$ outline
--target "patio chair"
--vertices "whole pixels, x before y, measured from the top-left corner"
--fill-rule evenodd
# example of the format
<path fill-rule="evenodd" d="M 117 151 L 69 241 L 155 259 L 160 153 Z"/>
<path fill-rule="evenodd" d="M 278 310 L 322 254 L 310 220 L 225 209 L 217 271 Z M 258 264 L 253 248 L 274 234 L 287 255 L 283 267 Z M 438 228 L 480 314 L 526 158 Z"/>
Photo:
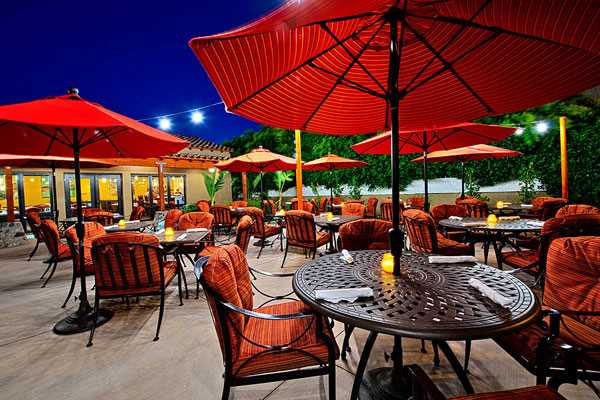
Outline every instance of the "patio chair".
<path fill-rule="evenodd" d="M 541 196 L 533 199 L 531 203 L 533 207 L 528 214 L 532 218 L 540 219 L 544 221 L 554 217 L 559 209 L 568 204 L 568 200 L 561 198 L 549 197 L 545 196 Z"/>
<path fill-rule="evenodd" d="M 344 204 L 359 204 L 364 205 L 364 200 L 356 199 L 350 199 L 352 200 L 348 200 L 344 201 Z"/>
<path fill-rule="evenodd" d="M 386 200 L 381 203 L 380 208 L 380 218 L 386 221 L 392 221 L 392 202 L 388 200 Z"/>
<path fill-rule="evenodd" d="M 600 296 L 600 236 L 583 236 L 559 238 L 551 242 L 547 255 L 545 281 L 542 302 L 544 318 L 515 333 L 499 336 L 494 340 L 527 370 L 536 376 L 536 384 L 544 384 L 547 380 L 550 386 L 557 388 L 563 383 L 577 384 L 578 379 L 589 385 L 600 398 L 600 392 L 592 383 L 600 379 L 600 307 L 597 300 Z"/>
<path fill-rule="evenodd" d="M 230 233 L 234 225 L 234 220 L 232 216 L 230 208 L 226 206 L 219 205 L 215 205 L 210 209 L 210 213 L 214 216 L 214 221 L 213 226 L 219 230 L 226 233 Z"/>
<path fill-rule="evenodd" d="M 392 227 L 392 222 L 375 219 L 360 219 L 362 220 L 351 221 L 340 226 L 339 233 L 340 249 L 345 249 L 349 251 L 366 250 L 386 250 L 390 249 L 389 236 L 389 231 Z M 345 334 L 343 342 L 341 356 L 342 360 L 346 360 L 346 352 L 350 351 L 349 340 L 355 327 L 348 324 L 344 324 Z"/>
<path fill-rule="evenodd" d="M 313 214 L 315 214 L 315 215 L 320 213 L 319 204 L 314 198 L 310 200 L 311 205 L 312 203 L 313 209 Z"/>
<path fill-rule="evenodd" d="M 133 208 L 129 218 L 130 221 L 141 220 L 145 215 L 145 208 L 142 206 L 137 206 Z"/>
<path fill-rule="evenodd" d="M 329 232 L 318 232 L 316 226 L 313 215 L 309 212 L 298 210 L 290 210 L 285 215 L 286 231 L 287 237 L 285 251 L 281 266 L 283 268 L 288 252 L 290 246 L 305 249 L 309 258 L 312 252 L 312 258 L 314 259 L 318 248 L 329 243 L 331 238 Z"/>
<path fill-rule="evenodd" d="M 268 217 L 275 215 L 277 211 L 274 201 L 269 199 L 266 199 L 262 201 L 262 209 L 265 216 L 270 216 Z"/>
<path fill-rule="evenodd" d="M 378 199 L 374 197 L 372 197 L 367 200 L 367 207 L 365 213 L 365 217 L 370 218 L 376 218 L 377 216 L 377 211 Z"/>
<path fill-rule="evenodd" d="M 175 229 L 179 228 L 178 227 L 178 222 L 180 218 L 183 213 L 181 210 L 177 209 L 172 209 L 167 211 L 165 218 L 165 228 L 169 227 Z"/>
<path fill-rule="evenodd" d="M 457 205 L 464 207 L 466 211 L 468 216 L 472 218 L 486 218 L 489 214 L 489 210 L 486 202 L 475 198 L 469 198 L 457 201 Z"/>
<path fill-rule="evenodd" d="M 50 219 L 42 220 L 39 226 L 45 244 L 51 257 L 43 263 L 48 263 L 48 266 L 40 279 L 43 279 L 47 272 L 51 271 L 41 287 L 44 288 L 53 275 L 59 262 L 70 260 L 72 256 L 68 245 L 61 241 L 57 226 L 54 221 Z"/>
<path fill-rule="evenodd" d="M 71 253 L 72 254 L 73 268 L 71 283 L 67 296 L 62 306 L 64 309 L 73 292 L 78 278 L 80 278 L 82 271 L 86 276 L 90 275 L 94 275 L 94 264 L 91 252 L 93 240 L 106 234 L 103 226 L 96 222 L 84 222 L 84 266 L 83 271 L 80 267 L 79 248 L 79 239 L 77 235 L 76 226 L 74 225 L 68 228 L 65 232 L 65 237 Z"/>
<path fill-rule="evenodd" d="M 556 218 L 560 217 L 564 217 L 572 215 L 587 214 L 600 214 L 600 209 L 591 205 L 581 204 L 572 204 L 570 205 L 566 205 L 562 207 L 556 212 L 555 216 Z"/>
<path fill-rule="evenodd" d="M 408 365 L 404 370 L 405 379 L 409 382 L 411 398 L 413 400 L 567 400 L 554 389 L 544 385 L 493 392 L 474 394 L 448 398 L 439 390 L 429 376 L 424 372 L 422 368 L 416 365 Z"/>
<path fill-rule="evenodd" d="M 212 228 L 214 221 L 214 216 L 208 212 L 204 212 L 199 211 L 195 212 L 186 213 L 180 216 L 177 224 L 179 230 L 184 230 L 196 228 L 205 228 L 210 230 Z"/>
<path fill-rule="evenodd" d="M 405 200 L 405 203 L 411 206 L 411 208 L 422 210 L 424 209 L 425 199 L 424 197 L 416 196 L 412 197 Z"/>
<path fill-rule="evenodd" d="M 335 361 L 338 357 L 338 349 L 327 320 L 311 311 L 305 304 L 299 301 L 289 301 L 254 309 L 251 282 L 247 260 L 241 249 L 234 245 L 230 245 L 217 248 L 201 271 L 200 280 L 205 291 L 223 356 L 224 370 L 224 384 L 221 400 L 229 399 L 231 387 L 323 375 L 328 375 L 329 399 L 335 399 Z"/>
<path fill-rule="evenodd" d="M 466 231 L 459 229 L 453 229 L 442 227 L 440 227 L 439 222 L 443 219 L 447 219 L 452 216 L 463 217 L 468 217 L 468 214 L 465 208 L 459 205 L 451 204 L 442 204 L 431 208 L 430 213 L 436 224 L 437 230 L 446 238 L 460 242 L 467 242 L 474 245 L 477 243 L 482 243 L 483 247 L 485 264 L 488 260 L 490 242 L 487 240 L 485 235 L 475 232 L 464 233 Z"/>
<path fill-rule="evenodd" d="M 431 216 L 423 211 L 415 209 L 407 209 L 403 213 L 407 231 L 410 241 L 412 249 L 418 252 L 445 255 L 474 255 L 474 246 L 461 243 L 447 238 L 436 231 L 436 226 L 435 222 Z"/>
<path fill-rule="evenodd" d="M 355 216 L 364 217 L 366 209 L 366 208 L 362 203 L 350 202 L 345 202 L 342 206 L 341 211 L 341 215 L 346 216 Z"/>
<path fill-rule="evenodd" d="M 104 226 L 108 225 L 112 225 L 114 221 L 114 213 L 110 212 L 97 208 L 89 208 L 83 210 L 83 216 L 85 222 L 97 222 Z"/>
<path fill-rule="evenodd" d="M 319 212 L 327 212 L 328 205 L 329 199 L 328 197 L 321 197 L 319 203 Z"/>
<path fill-rule="evenodd" d="M 317 212 L 315 205 L 315 204 L 305 200 L 303 200 L 302 205 L 302 210 L 308 212 L 312 214 L 316 214 Z M 298 201 L 296 200 L 292 200 L 291 203 L 291 210 L 298 210 Z"/>
<path fill-rule="evenodd" d="M 344 199 L 340 197 L 334 197 L 333 200 L 333 204 L 336 205 L 341 205 L 344 201 Z"/>
<path fill-rule="evenodd" d="M 231 206 L 234 208 L 244 208 L 248 206 L 247 203 L 247 201 L 243 200 L 234 200 L 236 201 L 232 201 Z"/>
<path fill-rule="evenodd" d="M 198 211 L 205 212 L 209 212 L 210 210 L 211 205 L 209 201 L 207 200 L 199 200 L 196 202 L 196 206 L 198 210 Z"/>
<path fill-rule="evenodd" d="M 175 261 L 165 261 L 158 239 L 153 235 L 138 233 L 119 232 L 113 234 L 100 236 L 92 242 L 92 257 L 94 261 L 95 273 L 95 294 L 93 323 L 87 346 L 92 346 L 101 299 L 119 298 L 133 296 L 160 296 L 159 316 L 154 341 L 159 340 L 160 329 L 164 312 L 165 289 L 180 272 Z"/>
<path fill-rule="evenodd" d="M 43 235 L 40 229 L 41 219 L 38 211 L 29 208 L 26 212 L 26 220 L 33 235 L 36 241 L 35 246 L 29 255 L 28 260 L 29 262 L 37 251 L 40 243 L 44 243 Z"/>
<path fill-rule="evenodd" d="M 254 207 L 247 207 L 245 210 L 245 214 L 251 217 L 254 222 L 253 235 L 256 238 L 260 240 L 260 249 L 257 258 L 259 258 L 265 245 L 267 239 L 278 236 L 280 243 L 280 249 L 283 250 L 282 240 L 282 228 L 278 225 L 266 224 L 263 211 L 261 209 Z M 273 240 L 270 244 L 272 246 L 274 242 Z"/>

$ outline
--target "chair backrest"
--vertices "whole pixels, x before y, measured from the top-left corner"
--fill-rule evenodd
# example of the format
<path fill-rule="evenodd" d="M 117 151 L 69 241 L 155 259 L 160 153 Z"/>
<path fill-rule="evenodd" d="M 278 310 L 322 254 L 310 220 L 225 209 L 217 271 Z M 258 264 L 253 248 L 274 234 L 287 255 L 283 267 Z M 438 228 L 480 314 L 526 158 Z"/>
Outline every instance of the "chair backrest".
<path fill-rule="evenodd" d="M 443 204 L 432 207 L 430 213 L 437 225 L 440 220 L 449 218 L 451 216 L 465 217 L 468 215 L 466 209 L 462 206 L 451 204 Z"/>
<path fill-rule="evenodd" d="M 317 214 L 320 212 L 319 205 L 319 204 L 316 199 L 315 200 L 314 198 L 310 200 L 310 202 L 312 206 L 312 212 L 313 214 Z"/>
<path fill-rule="evenodd" d="M 113 224 L 114 216 L 112 212 L 105 211 L 100 209 L 86 209 L 84 215 L 84 221 L 89 222 L 97 222 L 103 225 L 109 225 Z"/>
<path fill-rule="evenodd" d="M 270 199 L 266 199 L 262 201 L 262 209 L 264 214 L 267 215 L 275 215 L 277 211 L 275 205 L 274 201 Z"/>
<path fill-rule="evenodd" d="M 543 204 L 545 201 L 555 199 L 554 197 L 546 196 L 539 196 L 537 197 L 536 197 L 531 200 L 531 206 L 532 204 L 533 208 L 540 209 L 542 208 Z"/>
<path fill-rule="evenodd" d="M 143 219 L 141 218 L 145 216 L 145 208 L 142 206 L 137 206 L 133 208 L 129 219 L 132 220 L 138 220 Z"/>
<path fill-rule="evenodd" d="M 234 208 L 243 208 L 247 207 L 247 201 L 243 200 L 234 200 L 233 202 L 232 200 L 231 206 Z"/>
<path fill-rule="evenodd" d="M 392 202 L 387 200 L 381 203 L 380 208 L 380 218 L 386 221 L 392 221 Z"/>
<path fill-rule="evenodd" d="M 341 215 L 356 216 L 364 217 L 365 211 L 366 211 L 366 207 L 361 203 L 351 202 L 345 202 L 342 206 L 341 211 Z"/>
<path fill-rule="evenodd" d="M 214 221 L 214 216 L 208 212 L 194 212 L 186 213 L 180 216 L 178 223 L 178 230 L 185 230 L 195 228 L 202 228 L 211 229 Z"/>
<path fill-rule="evenodd" d="M 254 222 L 250 216 L 245 215 L 240 218 L 236 230 L 236 237 L 235 244 L 246 254 L 252 234 Z"/>
<path fill-rule="evenodd" d="M 315 205 L 307 200 L 303 200 L 302 203 L 302 210 L 305 211 L 309 212 L 313 214 L 316 214 Z M 294 210 L 298 210 L 298 201 L 296 200 L 292 200 L 291 203 L 291 209 Z"/>
<path fill-rule="evenodd" d="M 425 197 L 416 196 L 415 197 L 411 197 L 405 200 L 405 203 L 410 204 L 412 208 L 423 210 L 424 209 Z"/>
<path fill-rule="evenodd" d="M 466 210 L 468 216 L 474 218 L 486 218 L 489 214 L 489 210 L 486 202 L 475 198 L 466 199 L 456 202 Z"/>
<path fill-rule="evenodd" d="M 370 216 L 375 217 L 376 215 L 376 211 L 378 203 L 378 199 L 374 197 L 372 197 L 367 200 L 367 206 L 366 213 Z"/>
<path fill-rule="evenodd" d="M 468 200 L 478 200 L 478 199 L 472 196 L 466 195 L 463 196 L 465 197 L 458 197 L 455 199 L 455 203 L 456 205 L 460 205 L 463 201 Z"/>
<path fill-rule="evenodd" d="M 164 279 L 163 258 L 158 239 L 153 235 L 138 233 L 119 232 L 98 237 L 92 241 L 92 253 L 95 269 L 95 282 L 97 294 L 103 297 L 120 296 L 128 294 L 160 292 L 164 287 Z"/>
<path fill-rule="evenodd" d="M 364 201 L 359 199 L 358 200 L 356 199 L 350 199 L 352 200 L 347 200 L 343 203 L 348 204 L 354 204 L 352 203 L 359 204 L 363 204 L 364 206 Z"/>
<path fill-rule="evenodd" d="M 216 225 L 227 226 L 232 226 L 232 220 L 231 211 L 229 207 L 221 205 L 215 205 L 210 209 L 210 213 L 214 216 L 214 222 Z"/>
<path fill-rule="evenodd" d="M 211 206 L 209 201 L 207 200 L 199 200 L 196 202 L 196 206 L 198 210 L 198 211 L 205 212 L 209 212 Z"/>
<path fill-rule="evenodd" d="M 244 214 L 250 216 L 254 222 L 253 230 L 256 236 L 263 236 L 265 231 L 264 228 L 264 214 L 262 210 L 258 208 L 254 207 L 246 207 L 244 210 Z"/>
<path fill-rule="evenodd" d="M 551 218 L 554 218 L 559 209 L 566 205 L 568 201 L 562 198 L 552 198 L 546 200 L 542 203 L 541 210 L 541 220 L 545 221 Z"/>
<path fill-rule="evenodd" d="M 59 246 L 60 240 L 60 236 L 58 228 L 56 224 L 52 219 L 46 219 L 42 220 L 39 226 L 41 231 L 43 240 L 51 256 L 56 257 L 58 256 Z"/>
<path fill-rule="evenodd" d="M 316 244 L 316 226 L 314 220 L 314 216 L 308 212 L 300 210 L 290 210 L 285 215 L 287 242 L 292 245 L 306 247 L 314 247 Z"/>
<path fill-rule="evenodd" d="M 544 304 L 554 309 L 573 312 L 563 316 L 560 329 L 561 337 L 567 337 L 571 343 L 583 347 L 600 345 L 600 318 L 596 316 L 577 315 L 576 312 L 600 312 L 600 248 L 600 236 L 581 236 L 579 237 L 567 237 L 554 240 L 549 248 L 545 279 L 543 299 Z"/>
<path fill-rule="evenodd" d="M 181 210 L 177 209 L 172 209 L 167 211 L 165 218 L 165 228 L 169 227 L 175 229 L 177 229 L 179 219 L 183 213 Z"/>
<path fill-rule="evenodd" d="M 411 246 L 416 252 L 433 253 L 437 253 L 437 236 L 435 227 L 435 223 L 432 217 L 424 211 L 416 209 L 407 209 L 403 213 L 407 231 L 410 240 Z"/>
<path fill-rule="evenodd" d="M 246 318 L 240 314 L 233 312 L 218 303 L 226 302 L 243 309 L 253 310 L 253 295 L 247 259 L 241 249 L 235 245 L 224 245 L 216 248 L 212 251 L 208 261 L 202 270 L 200 278 L 212 315 L 224 360 L 229 363 L 238 357 L 241 338 L 246 322 Z"/>
<path fill-rule="evenodd" d="M 320 212 L 324 212 L 328 210 L 327 209 L 329 198 L 324 196 L 320 198 L 319 206 L 319 210 Z"/>
<path fill-rule="evenodd" d="M 333 204 L 335 205 L 339 205 L 343 203 L 344 201 L 344 199 L 340 197 L 334 197 L 333 200 Z"/>
<path fill-rule="evenodd" d="M 570 205 L 566 205 L 562 207 L 556 212 L 555 217 L 560 218 L 558 217 L 563 217 L 572 215 L 587 214 L 600 214 L 600 209 L 596 207 L 591 205 L 581 204 L 572 204 Z"/>
<path fill-rule="evenodd" d="M 389 238 L 389 231 L 392 227 L 391 222 L 377 219 L 361 219 L 343 224 L 339 229 L 339 235 L 342 248 L 350 251 L 359 250 L 390 249 Z"/>
<path fill-rule="evenodd" d="M 104 227 L 99 222 L 84 222 L 84 238 L 83 242 L 84 246 L 84 255 L 86 259 L 91 259 L 92 242 L 97 238 L 106 234 Z M 65 230 L 64 235 L 70 248 L 76 270 L 79 271 L 79 257 L 75 256 L 80 253 L 78 247 L 79 239 L 77 235 L 76 225 L 74 225 Z"/>
<path fill-rule="evenodd" d="M 26 220 L 34 236 L 38 242 L 43 241 L 42 233 L 40 229 L 41 219 L 38 211 L 29 208 L 26 212 Z"/>

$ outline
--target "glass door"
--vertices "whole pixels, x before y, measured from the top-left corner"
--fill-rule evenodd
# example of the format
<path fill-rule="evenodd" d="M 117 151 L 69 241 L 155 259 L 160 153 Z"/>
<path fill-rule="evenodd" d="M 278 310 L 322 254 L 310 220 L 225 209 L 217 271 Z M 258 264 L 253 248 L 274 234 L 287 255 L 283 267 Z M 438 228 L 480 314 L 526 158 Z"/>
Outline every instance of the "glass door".
<path fill-rule="evenodd" d="M 67 193 L 66 200 L 66 209 L 67 217 L 71 217 L 76 216 L 76 188 L 74 176 L 73 174 L 64 174 L 65 184 L 65 193 Z M 92 182 L 94 177 L 90 175 L 81 175 L 81 184 L 82 206 L 83 209 L 88 208 L 93 208 L 95 203 L 93 197 Z"/>
<path fill-rule="evenodd" d="M 182 175 L 171 175 L 167 177 L 168 183 L 168 204 L 176 207 L 180 207 L 185 205 L 185 177 Z"/>
<path fill-rule="evenodd" d="M 96 175 L 86 175 L 81 175 L 82 204 L 84 208 L 100 208 L 106 211 L 122 214 L 122 184 L 121 175 L 100 174 Z M 71 217 L 76 215 L 76 199 L 75 180 L 73 174 L 65 174 L 65 192 L 69 194 L 66 199 L 67 216 Z"/>
<path fill-rule="evenodd" d="M 122 213 L 121 190 L 121 179 L 120 175 L 96 175 L 96 195 L 98 207 L 105 211 L 109 211 L 115 213 Z"/>
<path fill-rule="evenodd" d="M 7 208 L 6 185 L 5 176 L 3 173 L 0 177 L 0 219 L 5 220 L 7 213 Z M 15 217 L 18 217 L 20 215 L 19 210 L 18 181 L 18 175 L 13 174 L 12 178 L 13 184 L 13 193 L 14 209 Z"/>

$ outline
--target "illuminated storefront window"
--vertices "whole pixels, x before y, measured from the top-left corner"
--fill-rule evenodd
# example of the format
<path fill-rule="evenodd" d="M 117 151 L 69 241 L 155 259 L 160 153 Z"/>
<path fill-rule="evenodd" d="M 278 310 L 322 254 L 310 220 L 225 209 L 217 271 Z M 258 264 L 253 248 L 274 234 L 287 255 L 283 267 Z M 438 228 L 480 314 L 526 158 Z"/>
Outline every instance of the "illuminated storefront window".
<path fill-rule="evenodd" d="M 0 176 L 0 216 L 5 217 L 7 213 L 6 188 L 6 184 L 5 177 L 2 173 Z M 17 182 L 18 179 L 16 175 L 13 175 L 13 194 L 14 201 L 15 215 L 19 215 L 18 183 Z"/>
<path fill-rule="evenodd" d="M 106 211 L 121 213 L 123 212 L 121 175 L 97 174 L 99 175 L 81 175 L 81 187 L 83 208 L 100 208 Z M 65 189 L 69 194 L 66 205 L 68 216 L 74 216 L 76 208 L 76 194 L 74 174 L 65 174 Z"/>
<path fill-rule="evenodd" d="M 132 175 L 131 181 L 132 183 L 132 198 L 133 206 L 142 205 L 147 208 L 151 208 L 153 205 L 157 206 L 159 197 L 159 180 L 157 175 Z M 185 175 L 171 175 L 167 174 L 164 180 L 165 204 L 178 207 L 185 205 Z"/>

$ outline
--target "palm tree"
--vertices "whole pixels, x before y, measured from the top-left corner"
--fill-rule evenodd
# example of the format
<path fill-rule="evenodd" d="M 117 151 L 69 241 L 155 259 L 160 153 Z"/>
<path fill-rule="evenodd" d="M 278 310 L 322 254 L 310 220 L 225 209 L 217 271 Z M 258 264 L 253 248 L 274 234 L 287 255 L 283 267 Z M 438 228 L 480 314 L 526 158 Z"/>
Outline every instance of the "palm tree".
<path fill-rule="evenodd" d="M 203 173 L 204 182 L 209 198 L 211 206 L 215 204 L 216 194 L 222 189 L 224 185 L 225 176 L 226 172 L 221 172 L 211 167 L 208 171 Z"/>
<path fill-rule="evenodd" d="M 280 209 L 283 208 L 282 205 L 283 190 L 286 183 L 293 180 L 293 172 L 289 171 L 276 171 L 275 173 L 274 180 L 279 192 L 278 208 Z"/>

